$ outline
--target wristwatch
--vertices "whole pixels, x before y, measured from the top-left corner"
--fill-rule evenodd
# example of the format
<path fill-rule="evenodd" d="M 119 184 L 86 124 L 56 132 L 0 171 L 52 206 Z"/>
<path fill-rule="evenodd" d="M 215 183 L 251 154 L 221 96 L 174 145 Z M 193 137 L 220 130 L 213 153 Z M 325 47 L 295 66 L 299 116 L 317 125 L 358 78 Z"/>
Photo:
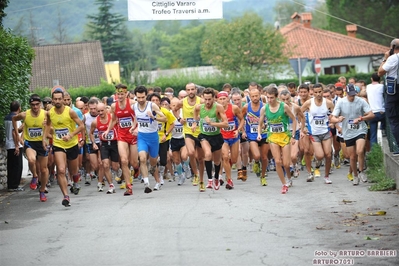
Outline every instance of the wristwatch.
<path fill-rule="evenodd" d="M 167 132 L 164 134 L 167 136 L 170 134 Z"/>

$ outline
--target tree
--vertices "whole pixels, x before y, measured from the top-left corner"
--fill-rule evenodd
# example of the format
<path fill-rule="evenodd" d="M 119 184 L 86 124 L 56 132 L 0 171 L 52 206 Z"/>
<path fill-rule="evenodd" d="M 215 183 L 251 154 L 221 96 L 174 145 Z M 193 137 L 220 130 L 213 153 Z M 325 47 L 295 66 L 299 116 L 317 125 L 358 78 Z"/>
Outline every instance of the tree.
<path fill-rule="evenodd" d="M 230 23 L 223 21 L 208 24 L 206 28 L 204 39 L 201 48 L 201 54 L 204 61 L 208 62 L 224 72 L 231 71 L 235 73 L 246 71 L 258 70 L 262 68 L 270 68 L 276 65 L 286 64 L 288 60 L 289 55 L 283 54 L 283 47 L 285 40 L 279 31 L 274 30 L 272 26 L 264 26 L 261 18 L 257 15 L 253 13 L 247 13 L 242 17 L 234 20 Z"/>
<path fill-rule="evenodd" d="M 119 14 L 112 13 L 111 10 L 113 6 L 113 0 L 96 0 L 95 4 L 99 6 L 99 13 L 96 15 L 88 15 L 87 17 L 90 21 L 88 25 L 89 29 L 88 37 L 93 40 L 99 40 L 101 43 L 105 62 L 106 61 L 119 61 L 122 68 L 123 67 L 129 64 L 133 57 L 132 42 L 132 36 L 130 36 L 125 24 L 126 18 Z"/>
<path fill-rule="evenodd" d="M 65 22 L 65 21 L 64 17 L 63 19 L 60 11 L 58 7 L 58 19 L 56 27 L 56 29 L 52 34 L 55 41 L 59 44 L 65 43 L 68 41 L 67 30 L 64 26 Z"/>
<path fill-rule="evenodd" d="M 303 0 L 301 0 L 295 1 L 301 3 L 299 4 L 298 4 L 288 0 L 279 0 L 275 5 L 273 9 L 275 13 L 275 21 L 279 21 L 280 27 L 282 27 L 290 23 L 291 21 L 291 17 L 296 11 L 299 15 L 300 14 L 306 11 L 305 10 Z"/>
<path fill-rule="evenodd" d="M 328 9 L 328 13 L 333 16 L 328 16 L 328 29 L 335 32 L 346 34 L 346 25 L 350 23 L 334 18 L 337 17 L 358 25 L 357 30 L 357 37 L 387 46 L 391 41 L 399 33 L 399 24 L 394 22 L 398 21 L 399 8 L 398 1 L 386 0 L 377 1 L 373 0 L 326 0 L 326 4 Z M 377 32 L 371 31 L 362 27 L 368 28 Z M 378 32 L 382 33 L 389 36 L 378 34 Z"/>
<path fill-rule="evenodd" d="M 327 7 L 325 2 L 318 2 L 316 6 L 315 5 L 315 10 L 312 11 L 312 27 L 322 29 L 327 29 L 328 27 L 328 22 L 326 14 L 328 14 L 328 12 Z"/>
<path fill-rule="evenodd" d="M 3 22 L 2 24 L 3 19 L 6 15 L 6 13 L 4 11 L 7 6 L 8 6 L 9 0 L 0 0 L 0 28 L 3 28 Z"/>

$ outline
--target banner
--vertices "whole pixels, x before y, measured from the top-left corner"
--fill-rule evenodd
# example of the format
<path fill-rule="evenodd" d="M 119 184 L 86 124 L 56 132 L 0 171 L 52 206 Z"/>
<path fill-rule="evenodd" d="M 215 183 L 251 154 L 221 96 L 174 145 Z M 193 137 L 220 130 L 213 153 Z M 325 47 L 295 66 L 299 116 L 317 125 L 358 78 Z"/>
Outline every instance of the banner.
<path fill-rule="evenodd" d="M 223 18 L 223 5 L 222 0 L 203 0 L 181 1 L 163 1 L 141 0 L 128 0 L 128 21 L 155 20 L 186 20 L 209 19 L 219 19 Z"/>

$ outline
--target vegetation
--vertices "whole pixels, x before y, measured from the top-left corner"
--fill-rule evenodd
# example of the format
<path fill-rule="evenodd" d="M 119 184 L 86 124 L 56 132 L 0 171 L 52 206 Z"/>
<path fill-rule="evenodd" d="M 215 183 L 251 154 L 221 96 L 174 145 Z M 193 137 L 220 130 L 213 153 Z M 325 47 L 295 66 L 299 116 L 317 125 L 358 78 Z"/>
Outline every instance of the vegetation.
<path fill-rule="evenodd" d="M 372 148 L 370 152 L 367 156 L 367 169 L 366 171 L 368 179 L 368 182 L 372 184 L 369 190 L 374 191 L 380 191 L 391 190 L 395 189 L 396 185 L 395 180 L 391 178 L 386 175 L 385 168 L 381 166 L 384 165 L 383 158 L 384 156 L 383 151 L 380 145 L 376 144 Z"/>

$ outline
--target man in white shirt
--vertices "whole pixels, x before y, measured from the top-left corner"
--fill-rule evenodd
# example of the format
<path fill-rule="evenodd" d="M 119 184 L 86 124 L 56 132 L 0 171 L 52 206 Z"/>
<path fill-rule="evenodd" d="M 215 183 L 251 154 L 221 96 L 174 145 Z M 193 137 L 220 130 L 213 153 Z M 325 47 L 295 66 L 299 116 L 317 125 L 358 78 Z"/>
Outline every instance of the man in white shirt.
<path fill-rule="evenodd" d="M 386 74 L 387 77 L 398 78 L 399 58 L 399 39 L 394 39 L 391 43 L 391 49 L 385 53 L 383 61 L 378 70 L 378 74 L 380 77 Z M 389 120 L 391 131 L 395 138 L 397 144 L 399 144 L 399 91 L 397 91 L 394 95 L 387 95 L 385 105 L 386 115 Z M 395 90 L 399 90 L 399 83 L 397 85 Z M 398 153 L 394 155 L 399 155 Z"/>
<path fill-rule="evenodd" d="M 377 143 L 378 122 L 384 123 L 385 119 L 385 111 L 384 90 L 384 86 L 380 82 L 380 78 L 377 73 L 373 73 L 371 79 L 372 83 L 366 86 L 366 88 L 368 101 L 371 109 L 375 116 L 372 120 L 369 121 L 370 129 L 370 142 L 372 146 Z"/>

